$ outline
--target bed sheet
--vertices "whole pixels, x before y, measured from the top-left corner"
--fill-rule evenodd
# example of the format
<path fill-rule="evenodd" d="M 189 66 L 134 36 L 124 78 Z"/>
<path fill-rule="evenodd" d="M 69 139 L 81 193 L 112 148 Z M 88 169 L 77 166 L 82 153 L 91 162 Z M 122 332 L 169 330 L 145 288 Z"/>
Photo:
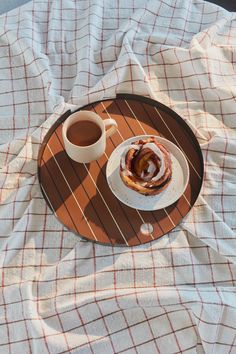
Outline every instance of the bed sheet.
<path fill-rule="evenodd" d="M 1 271 L 0 308 L 0 353 L 7 353 L 170 353 L 236 353 L 236 266 L 236 172 L 236 98 L 236 15 L 212 4 L 200 1 L 177 0 L 137 1 L 128 0 L 110 1 L 35 0 L 0 17 L 0 259 Z M 87 242 L 65 229 L 52 214 L 41 193 L 37 176 L 37 155 L 45 134 L 62 113 L 100 99 L 113 97 L 123 92 L 149 96 L 172 108 L 188 123 L 200 143 L 204 159 L 205 171 L 202 190 L 195 206 L 179 226 L 159 240 L 136 247 L 111 247 Z"/>

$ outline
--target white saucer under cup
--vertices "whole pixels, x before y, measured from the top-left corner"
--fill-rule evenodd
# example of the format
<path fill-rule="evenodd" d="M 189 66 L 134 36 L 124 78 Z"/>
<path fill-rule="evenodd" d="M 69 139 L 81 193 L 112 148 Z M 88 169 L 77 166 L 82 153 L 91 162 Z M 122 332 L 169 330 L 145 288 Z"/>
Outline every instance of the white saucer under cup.
<path fill-rule="evenodd" d="M 114 195 L 123 203 L 132 208 L 140 210 L 152 211 L 165 208 L 176 202 L 183 194 L 187 186 L 189 179 L 189 166 L 186 158 L 183 152 L 172 142 L 162 137 L 150 135 L 142 135 L 138 136 L 135 136 L 122 142 L 112 153 L 108 161 L 106 171 L 107 181 L 110 188 Z M 122 180 L 120 176 L 120 162 L 121 156 L 125 148 L 132 143 L 138 140 L 144 140 L 150 137 L 154 137 L 156 141 L 164 145 L 170 153 L 172 164 L 172 175 L 171 182 L 165 190 L 158 195 L 148 196 L 143 195 L 127 187 Z"/>

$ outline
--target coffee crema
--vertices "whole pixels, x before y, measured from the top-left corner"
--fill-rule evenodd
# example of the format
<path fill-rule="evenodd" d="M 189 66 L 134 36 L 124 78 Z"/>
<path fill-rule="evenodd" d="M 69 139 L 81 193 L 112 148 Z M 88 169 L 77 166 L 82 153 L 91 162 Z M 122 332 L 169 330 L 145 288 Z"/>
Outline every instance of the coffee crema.
<path fill-rule="evenodd" d="M 101 136 L 102 135 L 102 131 L 100 127 L 95 123 L 91 121 L 85 120 L 80 120 L 82 121 L 78 121 L 70 126 L 67 131 L 67 138 L 72 144 L 80 146 L 88 146 L 93 144 L 97 142 Z"/>

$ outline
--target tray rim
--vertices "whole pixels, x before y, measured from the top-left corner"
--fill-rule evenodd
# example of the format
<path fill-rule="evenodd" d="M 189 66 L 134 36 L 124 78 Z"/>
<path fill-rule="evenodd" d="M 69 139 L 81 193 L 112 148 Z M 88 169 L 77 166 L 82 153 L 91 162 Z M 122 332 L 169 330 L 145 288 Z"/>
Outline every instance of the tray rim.
<path fill-rule="evenodd" d="M 201 192 L 203 183 L 204 175 L 204 160 L 201 148 L 199 143 L 195 135 L 190 127 L 186 121 L 178 114 L 172 109 L 160 102 L 152 98 L 135 94 L 125 93 L 118 93 L 115 97 L 111 97 L 102 99 L 96 101 L 90 102 L 74 110 L 69 109 L 62 114 L 53 124 L 48 131 L 44 137 L 38 152 L 37 163 L 37 173 L 40 189 L 44 199 L 53 214 L 60 223 L 64 227 L 75 235 L 80 237 L 83 241 L 95 243 L 103 246 L 114 247 L 138 247 L 158 240 L 170 232 L 178 226 L 194 206 Z M 117 244 L 107 243 L 90 239 L 78 233 L 64 225 L 62 221 L 57 217 L 44 192 L 41 184 L 40 169 L 40 163 L 43 153 L 48 141 L 55 130 L 73 113 L 83 110 L 87 107 L 101 102 L 114 100 L 116 99 L 125 99 L 129 100 L 140 101 L 144 103 L 149 104 L 158 108 L 165 112 L 178 121 L 178 122 L 187 132 L 190 137 L 192 142 L 197 150 L 198 155 L 200 159 L 201 169 L 200 175 L 201 179 L 198 193 L 191 206 L 191 207 L 187 213 L 180 221 L 177 225 L 161 236 L 153 240 L 148 241 L 137 245 L 131 246 L 124 244 Z"/>

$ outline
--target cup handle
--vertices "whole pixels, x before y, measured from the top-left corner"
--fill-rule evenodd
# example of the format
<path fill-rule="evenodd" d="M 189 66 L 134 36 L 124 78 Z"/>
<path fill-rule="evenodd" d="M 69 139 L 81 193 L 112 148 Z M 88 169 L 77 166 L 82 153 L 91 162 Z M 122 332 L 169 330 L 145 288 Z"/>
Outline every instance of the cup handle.
<path fill-rule="evenodd" d="M 113 135 L 116 131 L 118 127 L 117 122 L 113 119 L 107 119 L 103 121 L 105 128 L 110 125 L 111 127 L 107 130 L 106 131 L 106 138 L 107 138 Z"/>

